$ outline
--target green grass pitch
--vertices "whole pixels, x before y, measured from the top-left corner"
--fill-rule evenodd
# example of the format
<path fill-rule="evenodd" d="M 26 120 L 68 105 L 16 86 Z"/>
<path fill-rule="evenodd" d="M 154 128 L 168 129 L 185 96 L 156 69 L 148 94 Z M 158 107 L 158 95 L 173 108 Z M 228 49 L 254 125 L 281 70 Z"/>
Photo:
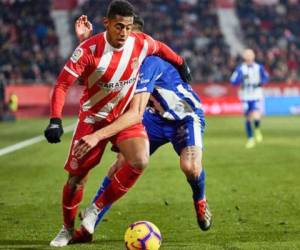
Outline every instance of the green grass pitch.
<path fill-rule="evenodd" d="M 213 225 L 210 231 L 202 233 L 197 226 L 191 196 L 191 190 L 179 168 L 178 158 L 170 145 L 164 146 L 153 155 L 148 168 L 132 190 L 114 205 L 96 231 L 93 243 L 84 245 L 71 245 L 63 249 L 74 249 L 117 250 L 124 249 L 123 236 L 128 224 L 138 220 L 148 220 L 156 224 L 161 231 L 163 239 L 161 250 L 191 249 L 200 250 L 217 250 L 221 249 L 236 250 L 286 249 L 287 250 L 300 249 L 300 117 L 265 117 L 262 124 L 264 142 L 251 150 L 244 149 L 245 137 L 242 117 L 208 117 L 205 138 L 204 164 L 207 174 L 207 195 L 213 215 Z M 24 249 L 29 250 L 50 249 L 49 243 L 62 226 L 61 209 L 61 191 L 67 175 L 63 168 L 71 137 L 71 133 L 63 135 L 63 142 L 52 146 L 44 141 L 6 155 L 0 156 L 0 249 Z M 47 125 L 47 119 L 37 119 L 35 120 L 21 120 L 14 123 L 0 123 L 0 149 L 40 134 Z M 81 208 L 85 207 L 90 201 L 107 169 L 116 156 L 107 149 L 101 165 L 97 167 L 90 174 Z M 64 119 L 65 126 L 75 121 L 71 119 Z"/>

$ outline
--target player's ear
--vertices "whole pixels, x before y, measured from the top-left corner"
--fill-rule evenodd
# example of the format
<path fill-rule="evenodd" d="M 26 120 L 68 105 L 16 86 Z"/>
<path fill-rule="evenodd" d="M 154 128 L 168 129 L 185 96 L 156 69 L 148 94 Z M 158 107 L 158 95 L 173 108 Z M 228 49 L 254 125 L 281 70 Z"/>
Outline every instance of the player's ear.
<path fill-rule="evenodd" d="M 103 24 L 106 29 L 107 29 L 109 22 L 108 18 L 106 17 L 104 17 L 103 20 Z"/>

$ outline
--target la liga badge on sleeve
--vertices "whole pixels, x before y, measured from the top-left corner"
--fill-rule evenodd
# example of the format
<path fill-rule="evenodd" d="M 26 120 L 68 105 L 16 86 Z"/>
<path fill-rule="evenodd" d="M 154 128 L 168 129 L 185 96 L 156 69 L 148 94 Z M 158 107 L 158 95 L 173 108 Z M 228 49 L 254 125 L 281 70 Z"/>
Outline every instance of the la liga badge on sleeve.
<path fill-rule="evenodd" d="M 70 58 L 73 63 L 77 63 L 77 62 L 83 54 L 83 52 L 82 48 L 77 48 L 73 53 L 71 57 L 72 58 Z"/>

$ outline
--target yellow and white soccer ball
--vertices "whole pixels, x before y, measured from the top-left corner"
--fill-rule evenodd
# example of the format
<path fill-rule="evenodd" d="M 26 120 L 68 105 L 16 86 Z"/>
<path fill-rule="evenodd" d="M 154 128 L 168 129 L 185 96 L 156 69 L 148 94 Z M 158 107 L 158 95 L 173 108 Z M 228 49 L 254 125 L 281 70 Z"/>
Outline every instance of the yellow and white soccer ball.
<path fill-rule="evenodd" d="M 125 245 L 128 250 L 157 250 L 160 248 L 162 239 L 161 236 L 160 230 L 153 223 L 146 221 L 137 221 L 129 226 L 125 233 L 124 241 L 125 239 Z"/>

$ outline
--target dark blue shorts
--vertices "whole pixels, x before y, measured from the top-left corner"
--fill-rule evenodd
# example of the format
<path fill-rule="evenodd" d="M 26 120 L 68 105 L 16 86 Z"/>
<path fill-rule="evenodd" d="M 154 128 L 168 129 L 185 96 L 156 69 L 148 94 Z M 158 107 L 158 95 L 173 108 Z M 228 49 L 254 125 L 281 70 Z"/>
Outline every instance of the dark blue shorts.
<path fill-rule="evenodd" d="M 244 114 L 247 115 L 252 112 L 255 111 L 261 111 L 261 101 L 257 100 L 253 100 L 249 101 L 243 101 L 243 106 Z"/>
<path fill-rule="evenodd" d="M 161 146 L 169 142 L 171 142 L 174 148 L 179 156 L 182 150 L 182 149 L 188 146 L 198 146 L 203 148 L 203 138 L 205 123 L 204 117 L 195 114 L 192 116 L 188 116 L 182 120 L 178 121 L 172 121 L 162 118 L 160 115 L 146 111 L 143 118 L 143 123 L 147 131 L 150 143 L 150 154 L 152 154 Z"/>

